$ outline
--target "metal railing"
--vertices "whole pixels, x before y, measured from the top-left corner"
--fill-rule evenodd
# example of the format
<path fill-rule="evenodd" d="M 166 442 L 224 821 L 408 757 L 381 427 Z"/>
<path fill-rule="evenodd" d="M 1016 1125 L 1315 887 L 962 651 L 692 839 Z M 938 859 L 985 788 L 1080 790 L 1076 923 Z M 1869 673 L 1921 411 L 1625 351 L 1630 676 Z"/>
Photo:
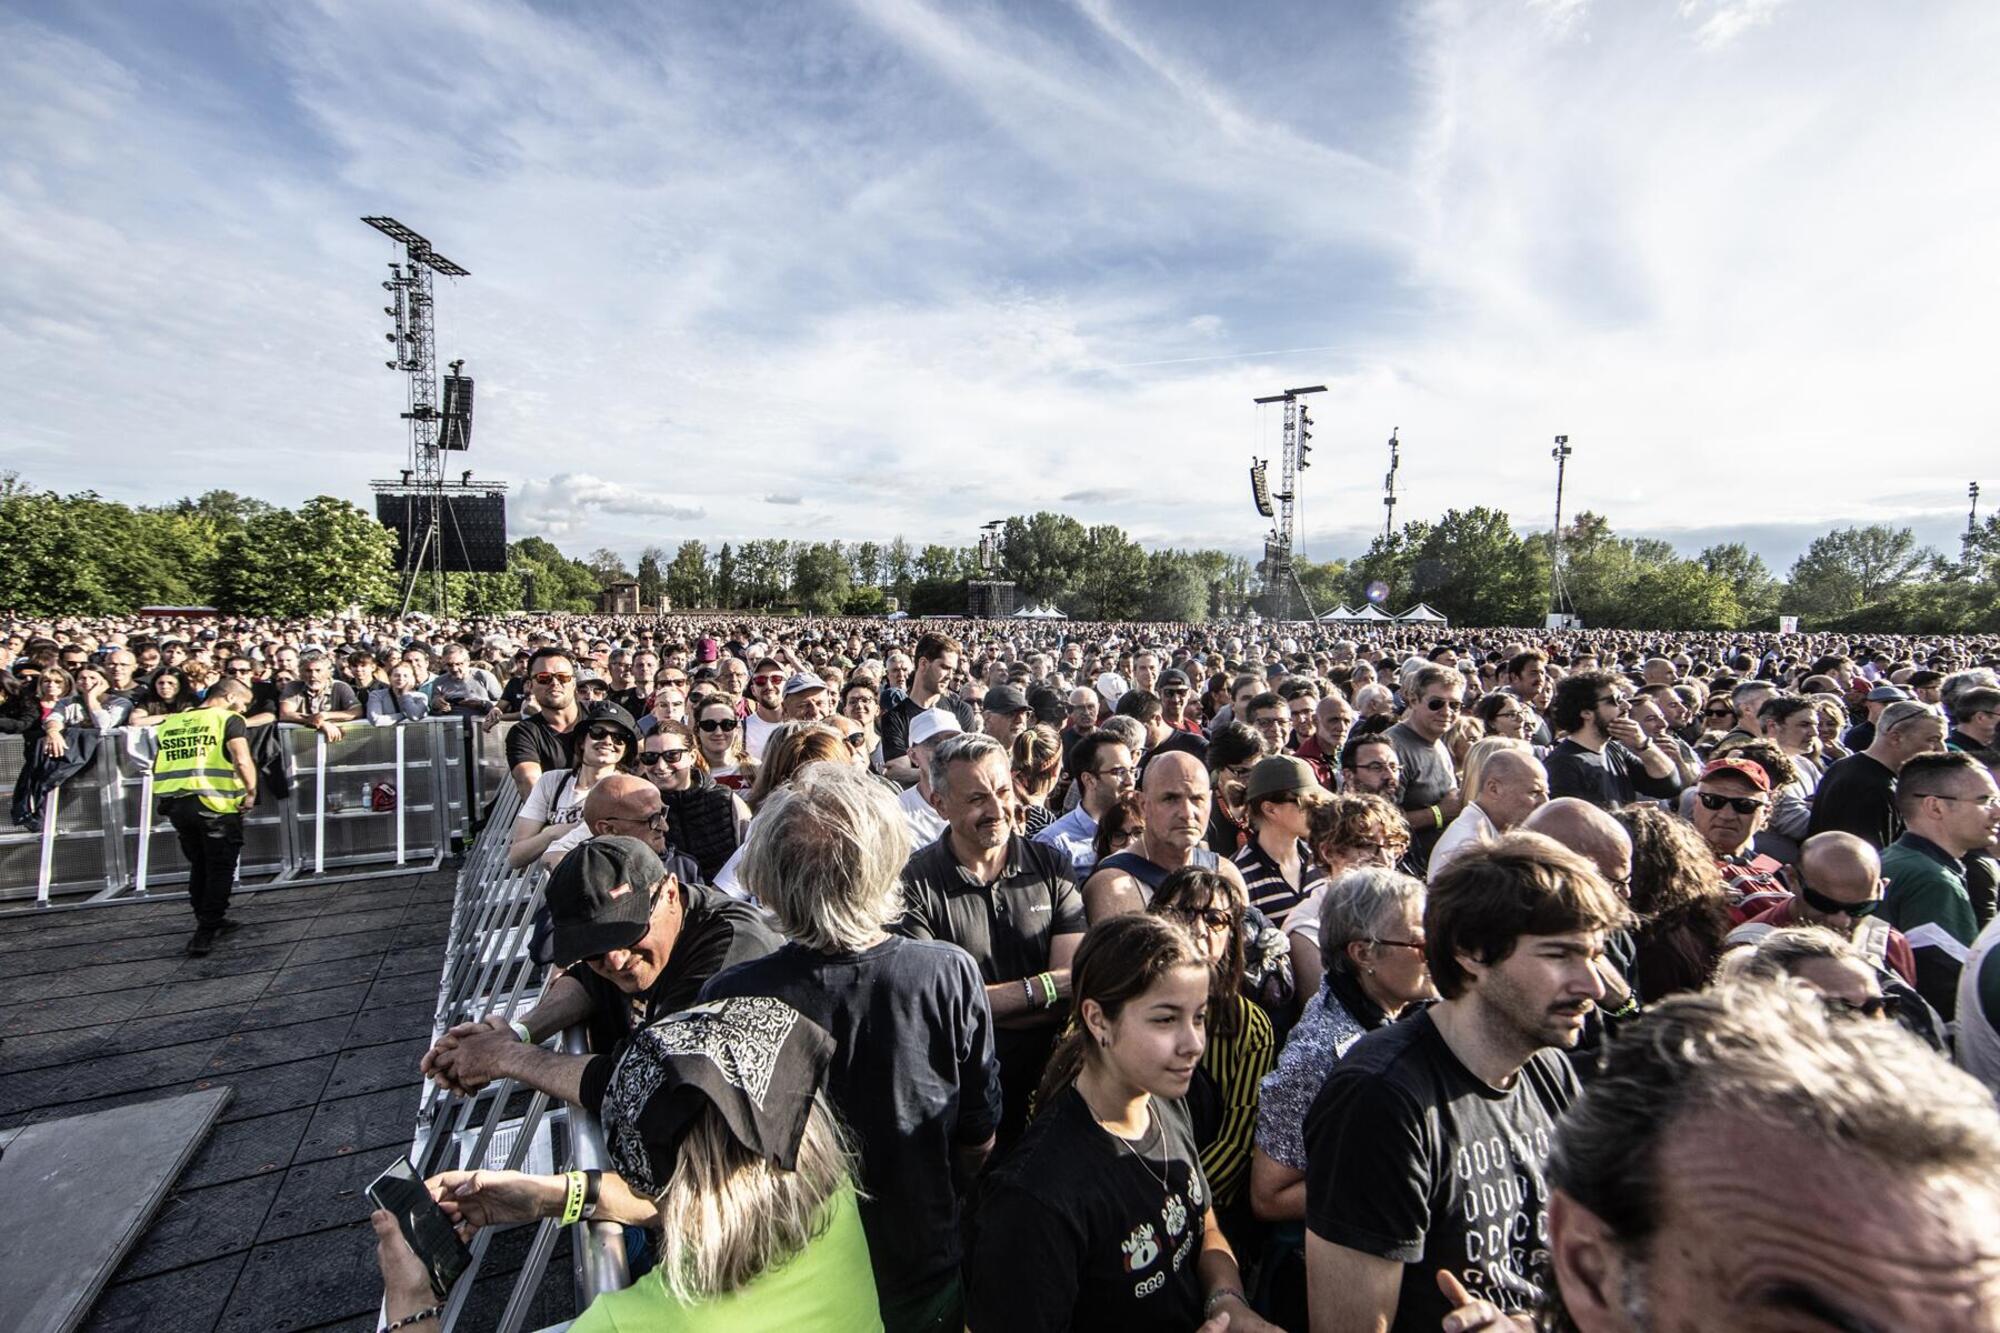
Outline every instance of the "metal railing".
<path fill-rule="evenodd" d="M 490 794 L 505 783 L 504 728 L 490 732 L 463 717 L 441 717 L 384 727 L 349 723 L 336 743 L 311 728 L 274 723 L 274 737 L 293 788 L 284 800 L 260 800 L 246 815 L 242 891 L 288 882 L 301 875 L 340 872 L 355 878 L 438 866 L 450 851 L 473 841 Z M 30 899 L 45 907 L 59 898 L 95 902 L 153 896 L 185 884 L 189 872 L 173 829 L 158 817 L 151 776 L 155 737 L 150 728 L 121 728 L 96 734 L 96 753 L 84 767 L 47 795 L 40 831 L 0 827 L 0 901 Z M 11 793 L 29 752 L 22 736 L 0 736 L 0 791 Z"/>
<path fill-rule="evenodd" d="M 529 959 L 527 948 L 544 873 L 538 864 L 515 870 L 505 861 L 511 827 L 521 799 L 513 786 L 506 783 L 460 871 L 434 1015 L 434 1040 L 455 1025 L 496 1016 L 510 1020 L 530 1009 L 554 975 Z M 411 1153 L 413 1164 L 426 1177 L 448 1169 L 508 1169 L 544 1173 L 609 1167 L 600 1128 L 588 1112 L 502 1079 L 470 1096 L 457 1096 L 430 1082 L 420 1095 Z M 571 1240 L 576 1310 L 581 1311 L 602 1292 L 629 1286 L 623 1227 L 615 1222 L 573 1223 Z M 520 1333 L 546 1274 L 561 1228 L 559 1220 L 538 1221 L 495 1333 Z M 456 1330 L 497 1228 L 485 1228 L 472 1242 L 472 1263 L 451 1292 L 440 1320 L 440 1330 Z M 561 1050 L 583 1054 L 587 1044 L 580 1027 L 560 1034 Z"/>

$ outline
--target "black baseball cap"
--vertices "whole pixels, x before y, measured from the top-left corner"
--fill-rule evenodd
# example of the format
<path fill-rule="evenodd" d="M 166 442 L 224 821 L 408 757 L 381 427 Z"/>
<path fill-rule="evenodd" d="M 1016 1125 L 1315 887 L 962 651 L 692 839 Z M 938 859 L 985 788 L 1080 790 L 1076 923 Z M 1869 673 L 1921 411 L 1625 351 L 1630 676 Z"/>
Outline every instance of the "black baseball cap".
<path fill-rule="evenodd" d="M 539 963 L 565 966 L 635 944 L 649 931 L 654 889 L 666 879 L 666 871 L 657 854 L 644 843 L 629 837 L 604 836 L 591 838 L 568 853 L 551 874 L 544 889 L 544 901 L 529 948 L 531 958 Z"/>
<path fill-rule="evenodd" d="M 985 693 L 982 703 L 984 711 L 1001 714 L 1032 710 L 1025 693 L 1017 686 L 1008 684 L 994 686 Z"/>

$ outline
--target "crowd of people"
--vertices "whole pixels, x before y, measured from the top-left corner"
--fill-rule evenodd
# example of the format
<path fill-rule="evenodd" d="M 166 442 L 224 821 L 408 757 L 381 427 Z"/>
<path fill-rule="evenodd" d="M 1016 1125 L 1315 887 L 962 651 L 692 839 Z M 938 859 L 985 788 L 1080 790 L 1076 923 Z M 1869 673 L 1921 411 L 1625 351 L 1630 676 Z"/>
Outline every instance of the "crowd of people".
<path fill-rule="evenodd" d="M 518 803 L 508 861 L 547 869 L 532 954 L 550 978 L 528 1013 L 451 1028 L 422 1059 L 422 1074 L 459 1093 L 508 1077 L 599 1116 L 616 1170 L 554 1177 L 450 1171 L 430 1188 L 461 1229 L 583 1215 L 640 1229 L 645 1276 L 582 1313 L 577 1328 L 1313 1330 L 2000 1327 L 2000 927 L 1999 644 L 1991 640 L 1396 629 L 1358 638 L 1325 626 L 543 618 L 458 623 L 18 626 L 2 716 L 54 759 L 93 730 L 174 725 L 160 748 L 185 845 L 255 793 L 243 732 L 269 722 L 337 729 L 454 713 L 503 736 Z M 384 1213 L 376 1218 L 389 1319 L 422 1324 L 441 1297 Z M 226 891 L 194 902 L 204 948 L 227 934 Z M 581 1025 L 592 1053 L 566 1056 L 542 1043 Z"/>

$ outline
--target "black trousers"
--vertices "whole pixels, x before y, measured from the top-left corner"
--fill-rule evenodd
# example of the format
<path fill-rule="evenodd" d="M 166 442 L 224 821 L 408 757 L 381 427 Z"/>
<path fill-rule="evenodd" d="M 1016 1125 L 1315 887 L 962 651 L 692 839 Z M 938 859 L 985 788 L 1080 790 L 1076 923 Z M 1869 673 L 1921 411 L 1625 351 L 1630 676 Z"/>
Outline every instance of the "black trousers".
<path fill-rule="evenodd" d="M 162 807 L 177 834 L 182 851 L 190 867 L 189 895 L 198 926 L 212 926 L 221 923 L 228 908 L 236 868 L 244 840 L 242 814 L 210 811 L 196 795 L 169 797 L 162 801 Z"/>

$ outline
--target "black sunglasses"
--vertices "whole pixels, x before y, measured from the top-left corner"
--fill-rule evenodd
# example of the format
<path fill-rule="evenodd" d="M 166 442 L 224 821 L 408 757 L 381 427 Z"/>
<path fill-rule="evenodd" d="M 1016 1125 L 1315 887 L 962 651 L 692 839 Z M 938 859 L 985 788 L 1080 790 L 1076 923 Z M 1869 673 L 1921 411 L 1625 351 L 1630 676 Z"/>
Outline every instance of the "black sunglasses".
<path fill-rule="evenodd" d="M 1438 697 L 1425 700 L 1425 706 L 1429 711 L 1436 712 L 1448 709 L 1455 711 L 1461 710 L 1463 706 L 1462 701 L 1456 698 L 1444 697 Z"/>
<path fill-rule="evenodd" d="M 700 721 L 697 725 L 703 732 L 726 732 L 735 731 L 738 726 L 738 720 L 733 718 L 725 719 L 711 719 Z"/>
<path fill-rule="evenodd" d="M 686 758 L 688 753 L 686 749 L 643 752 L 639 757 L 641 764 L 649 766 L 665 765 L 676 766 Z"/>
<path fill-rule="evenodd" d="M 1734 710 L 1729 708 L 1708 708 L 1703 711 L 1703 716 L 1712 718 L 1727 717 L 1734 717 Z"/>
<path fill-rule="evenodd" d="M 627 736 L 623 731 L 615 727 L 591 727 L 586 733 L 587 738 L 591 740 L 603 740 L 607 739 L 616 740 L 622 743 L 627 741 Z"/>
<path fill-rule="evenodd" d="M 1749 815 L 1764 807 L 1767 803 L 1760 798 L 1742 797 L 1732 797 L 1712 792 L 1698 792 L 1697 796 L 1704 808 L 1713 811 L 1721 810 L 1726 804 L 1738 814 Z"/>
<path fill-rule="evenodd" d="M 1844 902 L 1827 896 L 1800 881 L 1798 885 L 1801 898 L 1816 911 L 1828 915 L 1845 915 L 1857 919 L 1871 916 L 1882 907 L 1885 899 L 1881 897 L 1875 897 L 1857 902 Z"/>
<path fill-rule="evenodd" d="M 1827 1004 L 1852 1013 L 1857 1013 L 1869 1018 L 1896 1018 L 1900 1009 L 1900 997 L 1892 994 L 1871 995 L 1859 1004 L 1844 1000 L 1828 997 Z"/>
<path fill-rule="evenodd" d="M 1210 908 L 1202 909 L 1175 908 L 1174 914 L 1191 922 L 1200 924 L 1212 929 L 1219 929 L 1234 924 L 1235 914 L 1227 909 Z"/>

